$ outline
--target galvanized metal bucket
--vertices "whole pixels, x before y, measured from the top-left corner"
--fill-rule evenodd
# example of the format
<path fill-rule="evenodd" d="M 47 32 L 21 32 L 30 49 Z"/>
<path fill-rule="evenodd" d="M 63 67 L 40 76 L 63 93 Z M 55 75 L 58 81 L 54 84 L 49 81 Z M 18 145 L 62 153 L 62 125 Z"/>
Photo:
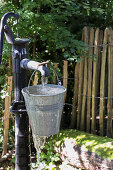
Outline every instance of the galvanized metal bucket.
<path fill-rule="evenodd" d="M 33 134 L 40 136 L 48 136 L 56 134 L 59 132 L 60 124 L 61 120 L 61 116 L 63 107 L 64 99 L 64 95 L 66 90 L 65 87 L 59 85 L 49 84 L 43 85 L 45 86 L 39 85 L 26 87 L 22 89 L 22 93 L 24 97 L 26 106 L 27 112 L 28 113 L 31 126 Z"/>

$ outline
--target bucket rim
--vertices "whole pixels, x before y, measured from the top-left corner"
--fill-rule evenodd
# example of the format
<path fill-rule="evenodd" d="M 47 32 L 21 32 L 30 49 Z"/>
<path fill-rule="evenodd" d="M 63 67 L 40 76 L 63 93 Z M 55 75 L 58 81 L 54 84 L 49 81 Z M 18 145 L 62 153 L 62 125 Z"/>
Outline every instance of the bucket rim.
<path fill-rule="evenodd" d="M 45 97 L 49 96 L 53 96 L 65 93 L 66 92 L 66 88 L 64 86 L 52 84 L 47 84 L 44 86 L 50 86 L 59 87 L 63 89 L 64 91 L 59 93 L 48 95 L 49 94 L 43 95 L 40 94 L 38 95 L 27 93 L 29 92 L 25 90 L 31 87 L 42 86 L 42 84 L 37 84 L 39 85 L 28 86 L 30 87 L 25 87 L 21 90 L 23 95 L 24 93 L 31 96 L 36 96 L 43 97 L 41 96 Z"/>

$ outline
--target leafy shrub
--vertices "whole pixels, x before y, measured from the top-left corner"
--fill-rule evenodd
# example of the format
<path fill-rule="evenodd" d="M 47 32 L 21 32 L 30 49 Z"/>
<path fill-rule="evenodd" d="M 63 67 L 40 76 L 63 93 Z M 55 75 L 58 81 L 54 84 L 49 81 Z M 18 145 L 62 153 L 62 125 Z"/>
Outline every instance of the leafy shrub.
<path fill-rule="evenodd" d="M 41 152 L 40 157 L 40 161 L 43 166 L 45 169 L 49 169 L 49 166 L 54 167 L 55 167 L 55 163 L 59 162 L 60 161 L 60 157 L 58 153 L 54 153 L 53 147 L 54 149 L 53 144 L 54 143 L 50 140 L 45 146 L 43 151 Z"/>

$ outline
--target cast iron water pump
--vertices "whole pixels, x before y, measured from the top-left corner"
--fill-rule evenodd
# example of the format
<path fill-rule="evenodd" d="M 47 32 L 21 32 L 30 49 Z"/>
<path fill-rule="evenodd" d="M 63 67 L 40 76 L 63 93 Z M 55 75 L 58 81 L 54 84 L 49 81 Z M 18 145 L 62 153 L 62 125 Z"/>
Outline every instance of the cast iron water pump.
<path fill-rule="evenodd" d="M 9 13 L 4 14 L 1 20 L 0 39 L 0 65 L 1 63 L 2 59 L 3 43 L 3 39 L 5 34 L 6 39 L 9 44 L 12 44 L 12 56 L 13 62 L 14 82 L 14 100 L 10 108 L 10 111 L 15 114 L 15 159 L 16 157 L 15 164 L 15 169 L 18 170 L 30 170 L 30 162 L 29 143 L 29 137 L 28 139 L 29 133 L 29 122 L 24 100 L 23 96 L 21 92 L 22 89 L 27 86 L 27 78 L 26 69 L 38 70 L 40 71 L 42 76 L 46 76 L 45 77 L 49 75 L 48 69 L 45 64 L 47 62 L 42 63 L 39 67 L 39 63 L 34 61 L 31 61 L 27 59 L 28 55 L 28 47 L 29 39 L 25 38 L 20 39 L 19 37 L 15 39 L 11 29 L 10 29 L 8 25 L 6 25 L 7 20 L 9 17 L 13 17 L 17 19 L 18 22 L 19 16 L 20 15 L 11 12 L 7 12 Z M 17 29 L 17 35 L 18 33 L 18 27 Z"/>

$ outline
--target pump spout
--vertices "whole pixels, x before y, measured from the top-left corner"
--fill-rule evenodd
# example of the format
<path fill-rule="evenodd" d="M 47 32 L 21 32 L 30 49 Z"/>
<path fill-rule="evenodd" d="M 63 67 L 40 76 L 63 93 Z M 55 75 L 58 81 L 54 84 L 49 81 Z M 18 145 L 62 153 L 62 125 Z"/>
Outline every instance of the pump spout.
<path fill-rule="evenodd" d="M 49 70 L 47 66 L 47 64 L 50 62 L 48 61 L 40 63 L 35 61 L 30 60 L 26 58 L 26 59 L 21 60 L 20 65 L 22 68 L 27 69 L 36 70 L 40 71 L 42 77 L 48 77 L 49 75 Z"/>

